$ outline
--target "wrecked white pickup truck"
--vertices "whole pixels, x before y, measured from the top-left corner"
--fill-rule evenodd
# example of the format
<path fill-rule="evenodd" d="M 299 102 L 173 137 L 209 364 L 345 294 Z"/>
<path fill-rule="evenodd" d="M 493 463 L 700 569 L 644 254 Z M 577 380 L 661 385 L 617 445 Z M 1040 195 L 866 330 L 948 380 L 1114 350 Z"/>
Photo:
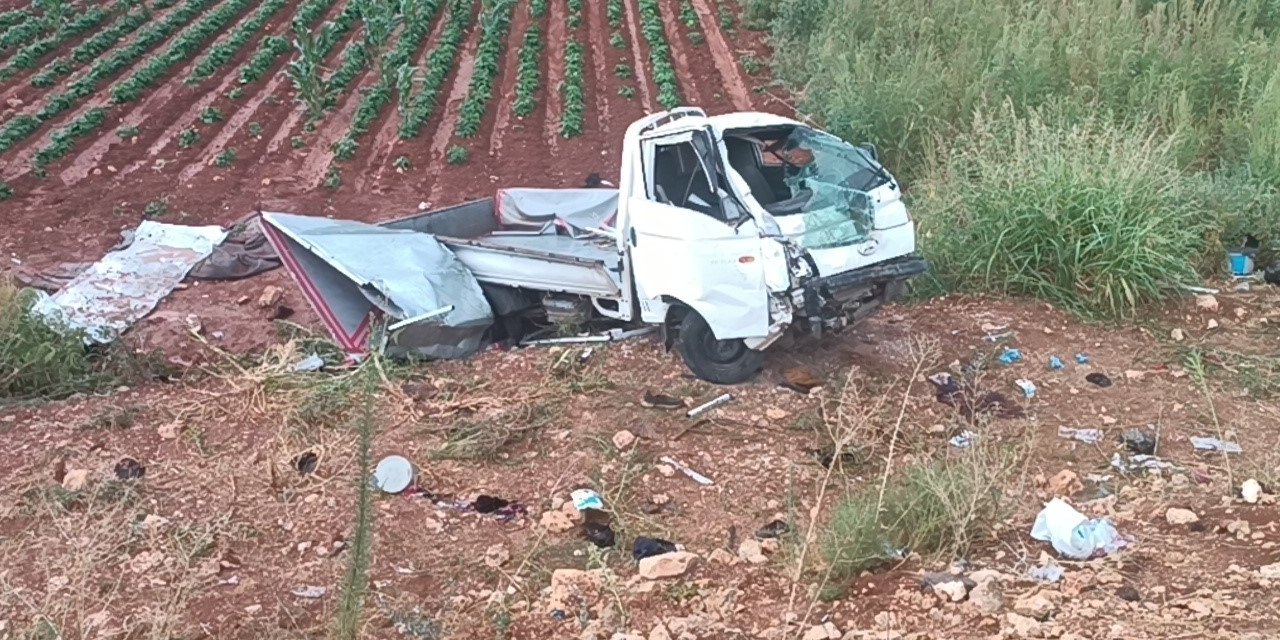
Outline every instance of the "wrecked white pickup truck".
<path fill-rule="evenodd" d="M 759 369 L 765 350 L 793 325 L 817 333 L 859 321 L 902 292 L 906 280 L 927 270 L 925 262 L 915 255 L 915 232 L 895 179 L 878 163 L 874 149 L 858 147 L 790 119 L 763 113 L 735 113 L 710 117 L 694 107 L 646 116 L 628 127 L 622 150 L 621 179 L 618 189 L 510 189 L 494 197 L 374 225 L 264 212 L 267 234 L 306 294 L 344 346 L 357 351 L 366 335 L 371 310 L 392 317 L 390 346 L 437 357 L 460 356 L 479 348 L 481 332 L 531 314 L 556 323 L 581 324 L 596 317 L 662 327 L 670 345 L 676 341 L 688 366 L 699 377 L 722 385 L 746 381 Z"/>

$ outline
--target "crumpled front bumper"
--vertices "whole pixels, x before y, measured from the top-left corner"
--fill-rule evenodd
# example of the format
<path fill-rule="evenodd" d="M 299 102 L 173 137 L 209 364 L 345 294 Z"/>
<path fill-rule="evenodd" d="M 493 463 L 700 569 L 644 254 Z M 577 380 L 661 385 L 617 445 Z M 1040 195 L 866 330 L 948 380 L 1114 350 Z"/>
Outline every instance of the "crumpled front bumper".
<path fill-rule="evenodd" d="M 924 258 L 912 254 L 889 260 L 856 270 L 811 279 L 804 284 L 804 314 L 809 321 L 810 329 L 816 334 L 820 334 L 823 326 L 823 308 L 827 301 L 835 299 L 839 292 L 854 289 L 872 287 L 905 281 L 911 278 L 924 273 L 928 270 L 928 263 Z"/>

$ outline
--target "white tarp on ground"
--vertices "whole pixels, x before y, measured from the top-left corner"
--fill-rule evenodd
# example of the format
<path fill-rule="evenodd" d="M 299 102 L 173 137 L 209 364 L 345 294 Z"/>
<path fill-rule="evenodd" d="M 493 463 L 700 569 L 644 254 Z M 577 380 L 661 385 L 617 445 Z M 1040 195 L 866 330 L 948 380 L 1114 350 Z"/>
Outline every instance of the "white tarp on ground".
<path fill-rule="evenodd" d="M 279 213 L 262 213 L 264 231 L 303 292 L 343 347 L 353 353 L 363 352 L 368 344 L 370 315 L 380 312 L 393 320 L 386 351 L 394 355 L 414 354 L 437 358 L 454 358 L 469 355 L 479 349 L 482 334 L 492 324 L 493 314 L 474 275 L 446 247 L 429 234 L 398 230 L 357 222 Z"/>
<path fill-rule="evenodd" d="M 508 228 L 558 226 L 571 235 L 578 235 L 582 230 L 612 227 L 618 208 L 618 191 L 614 189 L 586 188 L 578 189 L 512 188 L 499 190 L 495 198 L 496 213 L 501 227 Z"/>
<path fill-rule="evenodd" d="M 181 282 L 193 266 L 208 256 L 227 235 L 219 226 L 196 227 L 145 221 L 133 233 L 132 239 L 123 247 L 109 253 L 79 274 L 53 295 L 39 301 L 32 310 L 53 321 L 83 332 L 89 341 L 107 344 L 146 315 Z"/>

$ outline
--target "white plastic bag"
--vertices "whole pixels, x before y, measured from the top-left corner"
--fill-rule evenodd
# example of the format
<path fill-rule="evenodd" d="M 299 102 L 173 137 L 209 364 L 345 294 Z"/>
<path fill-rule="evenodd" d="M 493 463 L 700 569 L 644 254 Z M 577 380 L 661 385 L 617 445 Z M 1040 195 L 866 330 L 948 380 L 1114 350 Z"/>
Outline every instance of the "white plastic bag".
<path fill-rule="evenodd" d="M 1127 540 L 1121 537 L 1113 525 L 1105 519 L 1090 519 L 1060 498 L 1053 498 L 1038 515 L 1032 528 L 1031 535 L 1034 539 L 1051 543 L 1055 550 L 1064 556 L 1080 560 L 1087 559 L 1100 552 L 1107 554 L 1113 553 L 1127 545 Z"/>

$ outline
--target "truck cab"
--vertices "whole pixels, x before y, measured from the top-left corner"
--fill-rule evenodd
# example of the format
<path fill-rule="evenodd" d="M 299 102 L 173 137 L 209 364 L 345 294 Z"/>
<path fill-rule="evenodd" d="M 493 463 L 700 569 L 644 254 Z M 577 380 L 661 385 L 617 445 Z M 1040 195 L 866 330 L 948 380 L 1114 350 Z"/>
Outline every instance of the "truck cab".
<path fill-rule="evenodd" d="M 772 114 L 743 112 L 712 116 L 692 107 L 650 116 L 632 124 L 625 136 L 619 192 L 618 249 L 639 319 L 674 331 L 687 364 L 701 378 L 720 383 L 744 382 L 760 367 L 762 352 L 795 324 L 817 334 L 859 321 L 902 292 L 905 280 L 926 270 L 925 261 L 915 255 L 915 232 L 896 180 L 879 164 L 874 148 L 858 147 L 796 121 Z"/>

